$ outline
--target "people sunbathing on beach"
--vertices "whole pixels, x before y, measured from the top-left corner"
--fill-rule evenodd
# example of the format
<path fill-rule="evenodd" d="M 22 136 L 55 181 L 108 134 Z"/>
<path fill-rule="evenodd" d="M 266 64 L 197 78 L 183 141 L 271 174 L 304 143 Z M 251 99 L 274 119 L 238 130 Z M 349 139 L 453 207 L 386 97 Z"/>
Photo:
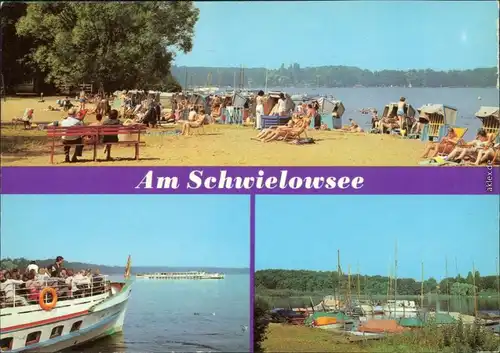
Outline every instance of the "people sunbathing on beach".
<path fill-rule="evenodd" d="M 459 162 L 463 160 L 467 156 L 471 157 L 475 157 L 474 155 L 481 149 L 485 147 L 488 143 L 488 137 L 486 132 L 484 129 L 480 129 L 477 134 L 475 139 L 469 142 L 458 145 L 448 154 L 447 160 L 451 162 Z"/>
<path fill-rule="evenodd" d="M 349 119 L 350 125 L 341 129 L 346 132 L 354 132 L 361 133 L 365 131 L 360 127 L 358 123 L 356 122 L 351 118 Z"/>
<path fill-rule="evenodd" d="M 422 155 L 421 158 L 433 158 L 440 154 L 449 154 L 455 147 L 459 143 L 464 141 L 459 137 L 454 129 L 450 128 L 447 135 L 440 140 L 442 141 L 436 142 L 429 142 L 426 146 Z"/>
<path fill-rule="evenodd" d="M 190 116 L 191 120 L 189 119 L 185 121 L 182 127 L 181 134 L 182 135 L 186 136 L 190 134 L 191 129 L 194 129 L 202 127 L 206 120 L 206 114 L 204 109 L 200 109 L 199 113 L 196 113 L 196 111 L 193 107 L 193 109 L 190 113 Z M 191 112 L 195 112 L 192 115 Z"/>
<path fill-rule="evenodd" d="M 300 118 L 296 117 L 290 120 L 288 124 L 283 126 L 279 126 L 272 128 L 265 129 L 260 132 L 255 139 L 256 139 L 262 142 L 269 142 L 275 140 L 284 140 L 292 138 L 299 138 L 300 135 L 306 131 L 309 126 L 311 122 L 312 116 L 308 114 L 309 115 Z"/>

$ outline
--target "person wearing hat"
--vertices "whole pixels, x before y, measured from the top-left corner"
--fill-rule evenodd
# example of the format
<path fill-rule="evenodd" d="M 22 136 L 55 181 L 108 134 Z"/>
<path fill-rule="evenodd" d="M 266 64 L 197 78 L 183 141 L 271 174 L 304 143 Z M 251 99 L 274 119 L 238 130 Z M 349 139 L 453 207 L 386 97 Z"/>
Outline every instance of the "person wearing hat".
<path fill-rule="evenodd" d="M 60 276 L 61 270 L 63 269 L 62 264 L 63 266 L 64 258 L 61 256 L 57 256 L 56 260 L 55 260 L 54 264 L 48 266 L 47 269 L 49 273 L 52 278 L 56 278 Z"/>
<path fill-rule="evenodd" d="M 62 138 L 63 140 L 65 156 L 65 162 L 76 162 L 79 160 L 76 158 L 82 156 L 83 148 L 83 141 L 82 136 L 63 136 Z M 84 114 L 77 114 L 76 108 L 70 108 L 68 111 L 68 115 L 59 125 L 63 127 L 83 126 L 83 122 Z M 71 145 L 75 145 L 75 150 L 73 156 L 70 161 L 69 153 L 70 154 Z"/>

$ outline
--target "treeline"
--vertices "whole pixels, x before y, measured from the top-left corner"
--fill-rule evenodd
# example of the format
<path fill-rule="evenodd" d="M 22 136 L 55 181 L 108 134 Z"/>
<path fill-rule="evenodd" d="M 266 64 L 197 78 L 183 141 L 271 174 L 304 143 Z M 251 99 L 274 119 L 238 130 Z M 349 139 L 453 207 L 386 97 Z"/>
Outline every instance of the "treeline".
<path fill-rule="evenodd" d="M 497 68 L 479 68 L 472 70 L 435 71 L 430 69 L 422 70 L 410 70 L 406 71 L 394 70 L 371 71 L 349 66 L 332 66 L 310 67 L 301 68 L 299 64 L 295 63 L 287 67 L 282 64 L 280 68 L 267 70 L 267 81 L 269 87 L 303 87 L 307 86 L 314 87 L 352 87 L 356 86 L 373 87 L 402 86 L 423 87 L 495 87 L 497 80 Z M 242 76 L 240 68 L 218 67 L 185 67 L 172 66 L 172 75 L 183 85 L 194 86 L 212 85 L 217 86 L 233 86 L 235 77 L 237 88 L 244 83 L 244 87 L 264 87 L 266 80 L 266 68 L 246 68 Z"/>
<path fill-rule="evenodd" d="M 336 271 L 283 270 L 279 269 L 259 270 L 255 274 L 255 285 L 257 289 L 278 290 L 289 290 L 305 292 L 326 291 L 339 291 L 343 293 L 349 288 L 349 277 L 343 273 L 340 277 Z M 473 295 L 475 286 L 476 292 L 484 292 L 497 291 L 498 281 L 496 276 L 481 276 L 477 270 L 474 277 L 471 271 L 466 277 L 459 276 L 446 278 L 439 282 L 432 277 L 424 280 L 424 293 L 435 293 L 439 290 L 443 294 L 448 293 L 452 295 Z M 367 295 L 386 295 L 389 288 L 389 277 L 360 275 L 359 277 L 355 274 L 350 277 L 350 292 L 354 294 L 358 292 L 358 282 L 360 294 Z M 397 278 L 397 291 L 399 295 L 421 295 L 421 282 L 411 278 Z M 391 288 L 394 289 L 394 279 L 392 279 Z"/>
<path fill-rule="evenodd" d="M 136 266 L 134 267 L 132 262 L 132 268 L 131 272 L 134 274 L 139 273 L 170 272 L 198 271 L 217 272 L 228 274 L 249 274 L 249 268 L 229 268 L 207 267 L 170 267 L 148 266 Z M 125 266 L 111 266 L 79 262 L 74 262 L 64 261 L 64 268 L 75 269 L 99 269 L 101 273 L 108 274 L 123 274 L 125 270 Z M 0 260 L 0 269 L 9 270 L 16 268 L 25 270 L 32 260 L 24 258 L 5 258 Z M 33 260 L 41 267 L 46 267 L 55 262 L 55 258 L 53 259 L 45 259 Z M 124 258 L 124 263 L 126 262 L 126 258 Z"/>
<path fill-rule="evenodd" d="M 199 15 L 199 10 L 194 6 L 192 1 L 176 2 L 34 2 L 30 3 L 18 2 L 1 2 L 0 23 L 2 35 L 2 73 L 5 87 L 8 92 L 12 92 L 18 84 L 35 79 L 37 91 L 54 87 L 60 88 L 69 86 L 76 87 L 82 83 L 93 83 L 96 91 L 101 87 L 107 92 L 127 88 L 159 89 L 167 91 L 179 90 L 180 86 L 171 75 L 170 71 L 175 49 L 185 52 L 191 51 L 195 24 Z"/>

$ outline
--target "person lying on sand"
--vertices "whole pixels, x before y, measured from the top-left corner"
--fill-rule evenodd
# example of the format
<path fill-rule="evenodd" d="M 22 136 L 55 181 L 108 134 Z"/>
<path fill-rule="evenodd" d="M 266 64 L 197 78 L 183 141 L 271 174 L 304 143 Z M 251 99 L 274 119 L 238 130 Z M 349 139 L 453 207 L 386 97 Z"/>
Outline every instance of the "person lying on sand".
<path fill-rule="evenodd" d="M 359 124 L 352 119 L 351 118 L 349 119 L 350 125 L 351 126 L 341 129 L 347 132 L 363 132 L 363 130 L 359 125 Z"/>
<path fill-rule="evenodd" d="M 281 139 L 285 140 L 290 137 L 294 137 L 297 138 L 307 129 L 310 124 L 312 117 L 307 116 L 302 119 L 301 124 L 297 123 L 294 127 L 283 127 L 280 129 L 276 129 L 269 135 L 265 138 L 261 139 L 262 142 L 269 142 L 275 140 Z"/>
<path fill-rule="evenodd" d="M 447 160 L 450 161 L 460 161 L 464 159 L 467 155 L 471 156 L 483 148 L 488 145 L 488 137 L 486 131 L 482 129 L 480 129 L 477 134 L 476 138 L 470 142 L 464 144 L 460 146 L 456 146 L 449 154 Z"/>
<path fill-rule="evenodd" d="M 43 111 L 61 111 L 61 109 L 53 107 L 49 105 L 48 108 L 47 108 Z"/>
<path fill-rule="evenodd" d="M 206 118 L 205 110 L 201 108 L 199 114 L 196 114 L 194 122 L 189 120 L 184 122 L 183 127 L 182 125 L 181 135 L 185 135 L 185 136 L 189 135 L 191 129 L 194 128 L 198 128 L 202 126 L 205 122 Z"/>
<path fill-rule="evenodd" d="M 439 153 L 448 154 L 453 150 L 458 143 L 462 141 L 457 135 L 454 129 L 450 128 L 447 135 L 443 137 L 441 141 L 437 142 L 429 142 L 426 146 L 423 154 L 420 158 L 432 158 L 438 155 Z"/>

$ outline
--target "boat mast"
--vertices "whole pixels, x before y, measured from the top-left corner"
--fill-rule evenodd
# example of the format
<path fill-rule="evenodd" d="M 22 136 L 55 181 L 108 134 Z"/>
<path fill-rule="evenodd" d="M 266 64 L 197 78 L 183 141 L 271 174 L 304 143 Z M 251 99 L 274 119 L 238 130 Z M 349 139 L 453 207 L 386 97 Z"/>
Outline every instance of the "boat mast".
<path fill-rule="evenodd" d="M 348 265 L 348 283 L 346 291 L 346 297 L 348 298 L 348 302 L 349 304 L 348 306 L 350 310 L 351 306 L 351 265 Z"/>
<path fill-rule="evenodd" d="M 460 292 L 461 292 L 459 287 L 458 293 L 459 309 L 460 313 L 462 313 L 462 305 L 460 296 L 461 296 Z M 457 259 L 455 256 L 455 265 L 457 277 L 461 277 L 460 276 L 458 269 L 458 266 Z M 461 284 L 458 281 L 459 285 Z"/>
<path fill-rule="evenodd" d="M 449 286 L 448 271 L 448 267 L 447 256 L 445 259 L 445 269 L 446 287 L 447 303 L 448 315 L 450 311 L 449 305 L 450 307 L 450 297 Z"/>
<path fill-rule="evenodd" d="M 360 276 L 359 263 L 358 261 L 357 270 L 357 298 L 359 304 L 360 298 Z"/>
<path fill-rule="evenodd" d="M 397 268 L 398 264 L 397 255 L 397 241 L 396 239 L 395 250 L 395 261 L 394 280 L 394 298 L 395 303 L 394 305 L 395 309 L 395 313 L 396 315 L 397 307 L 397 303 L 396 305 L 397 297 Z"/>
<path fill-rule="evenodd" d="M 338 280 L 338 284 L 339 302 L 338 300 L 339 308 L 337 309 L 340 309 L 341 294 L 341 290 L 342 280 L 341 282 L 342 273 L 340 263 L 340 251 L 338 248 L 337 254 L 338 254 L 337 258 L 338 258 L 337 270 Z"/>
<path fill-rule="evenodd" d="M 425 263 L 421 262 L 421 294 L 420 307 L 423 308 L 424 304 L 424 264 Z"/>
<path fill-rule="evenodd" d="M 388 280 L 387 297 L 387 301 L 388 301 L 392 292 L 392 265 L 389 265 L 389 275 Z"/>
<path fill-rule="evenodd" d="M 476 271 L 475 270 L 475 265 L 473 261 L 473 274 L 472 272 L 473 285 L 474 303 L 474 316 L 477 317 L 477 299 L 475 275 Z"/>

